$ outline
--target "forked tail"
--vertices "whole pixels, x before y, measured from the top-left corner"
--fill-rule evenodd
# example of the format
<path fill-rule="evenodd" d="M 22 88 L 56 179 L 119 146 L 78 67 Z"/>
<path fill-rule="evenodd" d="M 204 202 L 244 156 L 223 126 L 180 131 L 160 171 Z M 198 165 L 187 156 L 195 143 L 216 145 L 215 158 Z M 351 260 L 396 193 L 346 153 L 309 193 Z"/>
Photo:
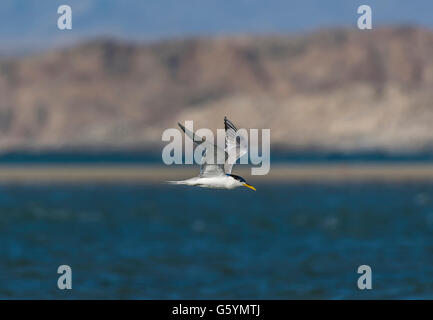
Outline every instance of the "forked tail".
<path fill-rule="evenodd" d="M 176 185 L 187 184 L 185 181 L 165 181 L 165 183 L 170 184 Z"/>
<path fill-rule="evenodd" d="M 196 178 L 190 178 L 192 179 L 188 179 L 179 181 L 167 181 L 165 182 L 169 184 L 182 185 L 197 185 L 196 180 L 198 179 Z"/>

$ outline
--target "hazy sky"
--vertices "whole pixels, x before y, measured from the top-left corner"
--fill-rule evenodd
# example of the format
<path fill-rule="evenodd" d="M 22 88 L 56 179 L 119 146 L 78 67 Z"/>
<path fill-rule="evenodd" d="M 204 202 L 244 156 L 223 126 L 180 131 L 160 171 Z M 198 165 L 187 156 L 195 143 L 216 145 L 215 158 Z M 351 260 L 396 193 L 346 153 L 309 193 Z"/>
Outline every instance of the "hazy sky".
<path fill-rule="evenodd" d="M 333 26 L 356 27 L 357 16 L 356 10 L 360 4 L 369 4 L 373 11 L 373 25 L 378 26 L 386 24 L 412 24 L 433 27 L 433 0 L 366 0 L 362 1 L 352 0 L 60 0 L 0 0 L 0 48 L 1 52 L 44 47 L 67 43 L 98 35 L 115 36 L 132 39 L 151 40 L 162 38 L 201 35 L 244 33 L 280 33 L 304 31 Z M 72 6 L 73 20 L 73 29 L 69 31 L 58 31 L 57 26 L 57 7 L 63 3 Z"/>

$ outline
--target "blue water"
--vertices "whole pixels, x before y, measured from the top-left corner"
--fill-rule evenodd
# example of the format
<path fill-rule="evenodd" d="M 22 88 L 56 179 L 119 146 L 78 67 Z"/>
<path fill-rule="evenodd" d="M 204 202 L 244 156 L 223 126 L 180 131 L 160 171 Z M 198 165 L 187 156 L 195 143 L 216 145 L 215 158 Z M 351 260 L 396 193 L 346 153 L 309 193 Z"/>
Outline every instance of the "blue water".
<path fill-rule="evenodd" d="M 257 192 L 246 190 L 222 191 L 190 188 L 182 186 L 139 185 L 0 185 L 0 298 L 33 298 L 164 299 L 172 298 L 201 299 L 228 298 L 322 299 L 433 298 L 433 184 L 367 184 L 348 184 L 257 185 Z M 57 289 L 57 267 L 63 264 L 71 265 L 73 275 L 73 289 L 67 292 Z M 360 291 L 357 287 L 357 267 L 364 264 L 370 265 L 373 273 L 373 289 Z"/>
<path fill-rule="evenodd" d="M 157 164 L 161 165 L 161 150 L 146 150 L 102 151 L 81 151 L 77 150 L 65 151 L 42 151 L 44 152 L 14 151 L 0 154 L 0 165 L 5 164 L 29 164 L 33 165 L 38 164 Z M 390 153 L 379 151 L 351 152 L 350 153 L 317 151 L 312 150 L 308 151 L 292 151 L 272 150 L 271 157 L 273 163 L 342 163 L 373 162 L 390 163 L 394 162 L 413 163 L 433 163 L 433 152 L 429 151 L 412 153 Z"/>

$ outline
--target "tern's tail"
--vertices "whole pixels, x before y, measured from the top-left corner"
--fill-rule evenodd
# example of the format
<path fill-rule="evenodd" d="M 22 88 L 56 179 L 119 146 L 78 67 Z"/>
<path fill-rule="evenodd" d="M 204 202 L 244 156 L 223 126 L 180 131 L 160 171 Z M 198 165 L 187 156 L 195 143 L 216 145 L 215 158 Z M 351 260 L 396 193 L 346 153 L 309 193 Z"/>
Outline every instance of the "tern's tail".
<path fill-rule="evenodd" d="M 165 182 L 169 184 L 182 185 L 197 185 L 196 180 L 198 179 L 196 178 L 192 178 L 190 179 L 179 181 L 167 181 Z"/>
<path fill-rule="evenodd" d="M 182 184 L 186 184 L 186 182 L 184 181 L 165 181 L 166 182 L 164 183 L 177 185 Z"/>

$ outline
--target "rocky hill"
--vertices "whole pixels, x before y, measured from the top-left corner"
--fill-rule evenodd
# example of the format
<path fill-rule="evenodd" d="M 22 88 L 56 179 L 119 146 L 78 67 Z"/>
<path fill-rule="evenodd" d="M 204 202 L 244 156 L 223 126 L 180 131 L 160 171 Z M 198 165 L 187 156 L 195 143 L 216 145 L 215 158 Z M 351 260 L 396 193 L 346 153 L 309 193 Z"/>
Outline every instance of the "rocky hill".
<path fill-rule="evenodd" d="M 270 128 L 273 146 L 288 149 L 416 151 L 433 148 L 433 31 L 408 27 L 394 27 L 369 31 L 331 30 L 295 36 L 246 36 L 182 39 L 146 44 L 126 43 L 113 40 L 95 40 L 73 47 L 20 58 L 1 58 L 0 66 L 0 150 L 25 149 L 104 148 L 148 148 L 160 146 L 162 130 L 176 126 L 177 121 L 194 120 L 196 127 L 221 128 L 224 115 L 230 117 L 239 127 L 256 128 Z"/>

